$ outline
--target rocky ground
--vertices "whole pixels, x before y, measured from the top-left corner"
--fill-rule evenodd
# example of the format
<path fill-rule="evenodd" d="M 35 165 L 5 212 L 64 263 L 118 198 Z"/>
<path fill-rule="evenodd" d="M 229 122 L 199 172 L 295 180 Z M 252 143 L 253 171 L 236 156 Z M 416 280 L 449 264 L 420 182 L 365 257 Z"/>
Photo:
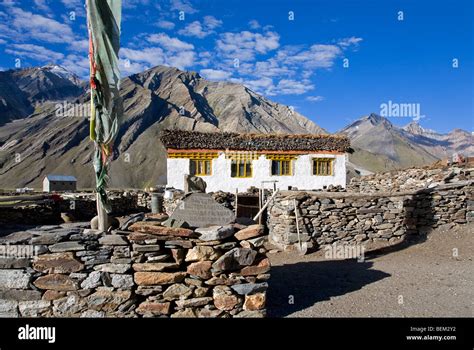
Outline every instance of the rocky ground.
<path fill-rule="evenodd" d="M 474 223 L 449 228 L 438 228 L 428 235 L 427 239 L 407 247 L 390 248 L 367 254 L 364 263 L 353 260 L 326 260 L 323 251 L 315 252 L 302 257 L 296 254 L 278 253 L 269 255 L 272 265 L 267 304 L 268 316 L 273 317 L 474 317 Z"/>

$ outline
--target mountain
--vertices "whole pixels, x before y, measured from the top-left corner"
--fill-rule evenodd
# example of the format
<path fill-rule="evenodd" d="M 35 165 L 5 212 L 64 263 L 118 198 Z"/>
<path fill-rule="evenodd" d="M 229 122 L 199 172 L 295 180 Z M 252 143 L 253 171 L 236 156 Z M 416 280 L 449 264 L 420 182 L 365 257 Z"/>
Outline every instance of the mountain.
<path fill-rule="evenodd" d="M 24 118 L 34 112 L 36 105 L 44 101 L 61 100 L 67 100 L 71 98 L 75 98 L 85 91 L 85 84 L 75 75 L 64 68 L 56 65 L 47 65 L 47 66 L 0 72 L 0 125 L 13 120 Z"/>
<path fill-rule="evenodd" d="M 122 79 L 121 92 L 124 102 L 124 113 L 113 156 L 111 187 L 141 188 L 164 183 L 166 174 L 165 150 L 158 140 L 161 130 L 175 128 L 200 131 L 229 131 L 247 133 L 327 133 L 324 129 L 288 107 L 271 101 L 242 85 L 232 83 L 207 81 L 195 72 L 187 72 L 168 67 L 160 66 Z M 92 168 L 93 143 L 89 139 L 89 95 L 86 90 L 86 84 L 62 67 L 51 65 L 43 67 L 0 72 L 0 188 L 14 188 L 22 186 L 40 187 L 43 176 L 52 173 L 77 176 L 80 188 L 92 188 L 95 181 Z M 350 176 L 430 164 L 456 151 L 473 156 L 473 136 L 466 131 L 456 129 L 445 135 L 426 129 L 415 123 L 399 128 L 386 119 L 375 114 L 371 114 L 356 121 L 340 131 L 349 136 L 355 152 L 349 156 L 348 171 Z"/>
<path fill-rule="evenodd" d="M 473 134 L 461 129 L 455 129 L 447 134 L 440 134 L 433 130 L 423 128 L 416 122 L 412 122 L 403 128 L 408 138 L 419 145 L 431 154 L 432 154 L 438 158 L 443 159 L 451 157 L 453 153 L 458 152 L 465 155 L 474 155 L 474 136 Z"/>
<path fill-rule="evenodd" d="M 351 162 L 367 170 L 376 172 L 416 166 L 421 166 L 435 162 L 438 158 L 427 151 L 408 135 L 404 130 L 393 125 L 388 119 L 375 114 L 371 114 L 360 119 L 341 130 L 340 133 L 346 134 L 351 139 L 351 144 L 355 151 L 349 158 Z"/>
<path fill-rule="evenodd" d="M 287 106 L 275 103 L 239 84 L 207 81 L 195 72 L 185 72 L 174 68 L 159 66 L 123 79 L 121 89 L 124 105 L 123 123 L 116 141 L 116 149 L 111 168 L 112 175 L 111 187 L 139 188 L 164 183 L 166 171 L 165 150 L 158 140 L 159 132 L 165 128 L 176 128 L 201 131 L 265 132 L 288 133 L 326 133 L 323 129 Z M 56 90 L 52 75 L 59 77 L 54 69 L 42 67 L 26 71 L 6 72 L 23 78 L 14 81 L 30 102 L 44 96 L 45 101 L 26 117 L 19 117 L 0 128 L 0 187 L 13 188 L 21 186 L 40 187 L 43 176 L 50 173 L 76 175 L 79 187 L 92 188 L 94 183 L 92 164 L 93 143 L 88 139 L 89 127 L 88 116 L 81 112 L 88 111 L 89 94 L 83 92 L 79 85 L 62 75 L 57 82 L 64 87 Z M 66 100 L 74 113 L 70 116 L 58 115 L 58 110 L 62 110 Z M 29 76 L 34 76 L 38 84 L 27 83 Z"/>

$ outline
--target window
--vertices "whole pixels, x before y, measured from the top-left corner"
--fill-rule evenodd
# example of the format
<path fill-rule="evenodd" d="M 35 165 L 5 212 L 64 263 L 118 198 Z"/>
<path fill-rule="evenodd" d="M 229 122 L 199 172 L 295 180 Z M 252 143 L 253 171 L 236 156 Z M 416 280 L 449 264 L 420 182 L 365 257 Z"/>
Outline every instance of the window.
<path fill-rule="evenodd" d="M 271 171 L 273 176 L 288 176 L 292 175 L 292 164 L 291 160 L 272 160 L 271 167 Z"/>
<path fill-rule="evenodd" d="M 333 174 L 333 163 L 334 159 L 320 158 L 313 158 L 313 175 L 320 176 L 332 176 Z"/>
<path fill-rule="evenodd" d="M 252 177 L 252 161 L 250 160 L 232 160 L 231 167 L 231 177 L 246 178 Z"/>
<path fill-rule="evenodd" d="M 203 159 L 191 159 L 190 162 L 190 175 L 201 176 L 206 176 L 211 175 L 212 165 L 211 160 Z"/>

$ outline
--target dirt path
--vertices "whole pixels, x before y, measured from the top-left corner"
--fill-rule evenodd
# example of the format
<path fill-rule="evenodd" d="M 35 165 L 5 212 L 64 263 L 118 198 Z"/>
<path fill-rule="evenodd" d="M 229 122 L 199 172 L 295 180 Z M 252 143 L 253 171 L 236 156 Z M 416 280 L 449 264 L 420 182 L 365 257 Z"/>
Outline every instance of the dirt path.
<path fill-rule="evenodd" d="M 372 316 L 389 317 L 474 317 L 474 224 L 455 227 L 449 230 L 438 229 L 430 233 L 426 241 L 395 251 L 376 256 L 367 255 L 364 263 L 353 260 L 326 260 L 322 250 L 302 257 L 295 254 L 279 253 L 269 255 L 272 262 L 271 280 L 268 295 L 268 316 L 273 317 L 368 317 Z M 457 249 L 458 257 L 453 257 L 453 249 Z"/>

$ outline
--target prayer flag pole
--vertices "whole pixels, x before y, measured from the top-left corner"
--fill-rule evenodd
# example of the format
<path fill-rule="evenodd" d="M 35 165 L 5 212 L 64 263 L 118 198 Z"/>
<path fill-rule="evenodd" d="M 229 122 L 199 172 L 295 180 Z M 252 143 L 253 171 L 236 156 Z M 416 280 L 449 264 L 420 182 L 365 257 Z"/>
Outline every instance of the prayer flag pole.
<path fill-rule="evenodd" d="M 121 20 L 121 0 L 86 0 L 88 29 L 89 33 L 90 80 L 91 100 L 90 137 L 95 146 L 94 158 L 93 162 L 96 180 L 97 204 L 100 231 L 108 231 L 108 215 L 111 211 L 106 189 L 109 181 L 109 167 L 113 152 L 113 144 L 117 136 L 123 112 L 122 100 L 119 93 L 120 85 L 119 59 Z"/>

